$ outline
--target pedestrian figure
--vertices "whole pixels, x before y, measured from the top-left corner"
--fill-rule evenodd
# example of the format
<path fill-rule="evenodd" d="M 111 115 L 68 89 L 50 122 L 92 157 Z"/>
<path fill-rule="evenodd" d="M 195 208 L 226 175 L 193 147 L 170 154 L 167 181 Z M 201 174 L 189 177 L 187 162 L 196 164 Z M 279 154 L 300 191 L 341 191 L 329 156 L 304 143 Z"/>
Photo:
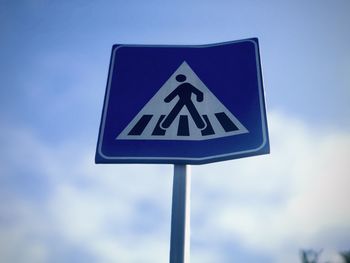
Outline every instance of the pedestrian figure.
<path fill-rule="evenodd" d="M 203 102 L 203 92 L 202 92 L 186 81 L 186 76 L 182 74 L 176 75 L 176 80 L 181 83 L 178 87 L 171 92 L 164 100 L 164 102 L 169 103 L 178 95 L 179 99 L 174 107 L 168 115 L 164 120 L 161 125 L 163 129 L 169 128 L 172 123 L 179 113 L 184 106 L 186 106 L 196 125 L 200 129 L 204 129 L 206 125 L 196 108 L 191 99 L 192 93 L 196 95 L 197 102 Z"/>

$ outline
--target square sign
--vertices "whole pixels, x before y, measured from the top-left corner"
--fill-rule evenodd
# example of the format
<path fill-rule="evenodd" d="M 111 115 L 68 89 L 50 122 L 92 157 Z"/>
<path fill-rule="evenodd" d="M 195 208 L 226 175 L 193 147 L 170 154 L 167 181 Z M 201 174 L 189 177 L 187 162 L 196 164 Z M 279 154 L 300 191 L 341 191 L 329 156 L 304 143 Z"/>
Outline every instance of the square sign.
<path fill-rule="evenodd" d="M 96 154 L 96 163 L 160 163 L 183 164 L 201 164 L 269 153 L 269 145 L 263 86 L 259 53 L 258 38 L 206 45 L 183 46 L 139 45 L 113 45 Z"/>

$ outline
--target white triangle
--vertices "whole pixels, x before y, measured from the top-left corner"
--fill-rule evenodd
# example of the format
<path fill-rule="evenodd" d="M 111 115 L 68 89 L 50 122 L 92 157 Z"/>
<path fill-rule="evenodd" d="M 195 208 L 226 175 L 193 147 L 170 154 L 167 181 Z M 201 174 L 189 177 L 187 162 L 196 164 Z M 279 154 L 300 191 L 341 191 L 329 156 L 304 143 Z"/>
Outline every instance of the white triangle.
<path fill-rule="evenodd" d="M 185 60 L 151 99 L 116 138 L 119 140 L 205 140 L 241 134 L 249 132 L 240 122 L 216 97 L 199 78 L 186 62 Z M 185 75 L 186 79 L 184 83 L 189 83 L 203 93 L 203 102 L 198 102 L 195 94 L 191 94 L 191 100 L 204 121 L 203 115 L 206 115 L 210 123 L 209 126 L 212 126 L 212 130 L 203 134 L 203 130 L 210 128 L 208 125 L 203 129 L 198 128 L 186 106 L 184 106 L 169 127 L 164 130 L 164 136 L 154 131 L 158 123 L 162 123 L 160 119 L 162 115 L 165 115 L 164 120 L 176 105 L 179 100 L 179 96 L 174 97 L 169 103 L 165 102 L 164 99 L 181 84 L 175 77 L 180 74 Z M 188 131 L 188 135 L 178 135 L 180 115 L 187 116 Z M 235 129 L 227 129 L 227 126 L 223 125 L 215 114 L 226 115 L 226 116 L 231 127 L 235 125 Z M 137 132 L 132 132 L 135 126 L 138 126 Z M 140 125 L 140 121 L 143 117 L 143 121 L 144 125 Z"/>

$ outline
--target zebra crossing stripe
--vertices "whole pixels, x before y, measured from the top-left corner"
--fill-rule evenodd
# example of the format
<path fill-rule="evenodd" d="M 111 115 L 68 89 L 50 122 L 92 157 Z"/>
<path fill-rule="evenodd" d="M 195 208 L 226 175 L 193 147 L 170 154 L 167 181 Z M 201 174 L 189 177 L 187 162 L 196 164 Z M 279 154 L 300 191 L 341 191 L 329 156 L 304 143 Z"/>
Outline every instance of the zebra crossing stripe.
<path fill-rule="evenodd" d="M 133 135 L 138 136 L 136 135 L 141 135 L 144 130 L 145 129 L 147 125 L 150 121 L 152 119 L 153 115 L 143 115 L 141 118 L 131 130 L 128 134 L 129 135 Z"/>
<path fill-rule="evenodd" d="M 187 115 L 180 115 L 178 128 L 177 135 L 180 136 L 189 136 L 190 134 L 189 128 L 188 117 Z"/>
<path fill-rule="evenodd" d="M 212 126 L 207 115 L 202 115 L 203 118 L 206 124 L 205 130 L 204 128 L 201 132 L 202 136 L 213 135 L 215 134 L 215 131 L 214 131 Z"/>
<path fill-rule="evenodd" d="M 231 120 L 226 114 L 225 112 L 221 112 L 219 113 L 215 113 L 215 115 L 218 120 L 223 128 L 224 128 L 225 132 L 229 132 L 233 131 L 238 130 L 238 128 Z"/>
<path fill-rule="evenodd" d="M 152 133 L 153 136 L 164 136 L 166 131 L 165 129 L 161 128 L 160 124 L 161 124 L 166 115 L 161 115 Z"/>

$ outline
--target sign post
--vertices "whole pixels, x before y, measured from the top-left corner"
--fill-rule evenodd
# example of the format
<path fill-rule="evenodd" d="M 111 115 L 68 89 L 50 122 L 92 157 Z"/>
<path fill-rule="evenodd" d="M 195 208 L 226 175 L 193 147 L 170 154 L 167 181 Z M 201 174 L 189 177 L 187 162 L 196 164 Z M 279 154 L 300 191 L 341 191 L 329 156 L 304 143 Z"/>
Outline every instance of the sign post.
<path fill-rule="evenodd" d="M 171 228 L 170 263 L 189 263 L 190 200 L 190 183 L 189 164 L 203 164 L 270 153 L 262 75 L 258 38 L 253 38 L 229 42 L 206 45 L 130 45 L 118 44 L 113 46 L 95 158 L 95 163 L 165 163 L 174 165 Z"/>
<path fill-rule="evenodd" d="M 172 200 L 171 232 L 170 245 L 170 263 L 189 263 L 190 252 L 190 183 L 191 179 L 190 168 L 188 165 L 174 165 L 173 191 Z"/>

